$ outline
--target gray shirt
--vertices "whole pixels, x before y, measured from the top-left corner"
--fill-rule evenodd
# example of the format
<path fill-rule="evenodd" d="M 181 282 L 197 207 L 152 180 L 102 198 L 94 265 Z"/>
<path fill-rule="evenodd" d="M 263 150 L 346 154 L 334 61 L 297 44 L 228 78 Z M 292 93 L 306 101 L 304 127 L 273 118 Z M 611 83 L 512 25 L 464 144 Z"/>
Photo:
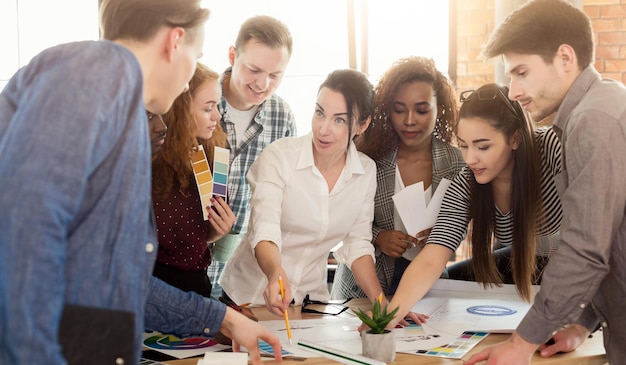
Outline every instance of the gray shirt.
<path fill-rule="evenodd" d="M 553 255 L 544 275 L 541 287 L 529 312 L 518 327 L 518 334 L 532 343 L 538 344 L 547 341 L 556 330 L 573 323 L 578 323 L 592 330 L 598 324 L 602 324 L 609 363 L 618 363 L 626 357 L 626 314 L 623 307 L 626 296 L 626 189 L 624 185 L 626 178 L 626 88 L 620 83 L 603 79 L 591 65 L 581 73 L 568 92 L 555 117 L 554 128 L 562 142 L 563 158 L 563 173 L 555 178 L 564 214 L 561 229 L 561 241 L 557 252 Z"/>

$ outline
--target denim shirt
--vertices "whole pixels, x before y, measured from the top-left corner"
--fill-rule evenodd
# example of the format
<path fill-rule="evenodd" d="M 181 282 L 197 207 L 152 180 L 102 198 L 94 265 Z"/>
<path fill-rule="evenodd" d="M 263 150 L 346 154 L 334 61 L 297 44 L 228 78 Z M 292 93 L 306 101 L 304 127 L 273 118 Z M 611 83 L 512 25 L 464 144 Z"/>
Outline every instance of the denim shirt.
<path fill-rule="evenodd" d="M 64 44 L 44 51 L 14 75 L 0 95 L 0 364 L 65 364 L 57 338 L 61 313 L 65 303 L 131 312 L 135 318 L 134 354 L 138 363 L 145 320 L 148 327 L 171 332 L 214 334 L 219 328 L 225 309 L 219 305 L 209 313 L 213 303 L 178 291 L 151 277 L 156 251 L 156 236 L 150 196 L 150 144 L 147 120 L 143 100 L 143 78 L 138 62 L 128 50 L 111 42 L 97 41 Z M 180 322 L 171 321 L 185 310 L 206 310 Z M 178 307 L 176 315 L 167 311 Z"/>

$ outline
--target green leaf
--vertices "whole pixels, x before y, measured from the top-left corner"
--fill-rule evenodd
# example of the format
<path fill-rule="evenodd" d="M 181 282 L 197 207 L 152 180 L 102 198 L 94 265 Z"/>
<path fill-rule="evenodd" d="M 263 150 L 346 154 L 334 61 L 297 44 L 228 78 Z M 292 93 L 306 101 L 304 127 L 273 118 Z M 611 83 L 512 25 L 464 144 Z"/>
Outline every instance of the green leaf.
<path fill-rule="evenodd" d="M 373 306 L 372 313 L 371 317 L 365 312 L 360 309 L 356 314 L 361 321 L 371 328 L 371 332 L 379 334 L 384 332 L 385 328 L 394 317 L 397 312 L 398 312 L 399 308 L 397 307 L 392 311 L 388 313 L 387 310 L 387 305 L 381 310 L 380 302 L 376 301 Z"/>

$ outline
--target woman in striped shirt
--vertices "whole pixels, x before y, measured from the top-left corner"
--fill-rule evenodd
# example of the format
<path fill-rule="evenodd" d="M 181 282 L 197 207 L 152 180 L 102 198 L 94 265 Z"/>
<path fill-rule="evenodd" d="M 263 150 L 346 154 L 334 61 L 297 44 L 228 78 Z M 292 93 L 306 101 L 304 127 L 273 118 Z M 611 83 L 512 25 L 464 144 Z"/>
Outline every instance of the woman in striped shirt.
<path fill-rule="evenodd" d="M 447 267 L 450 279 L 475 280 L 484 283 L 500 283 L 515 284 L 522 297 L 530 299 L 531 289 L 530 285 L 538 283 L 549 256 L 556 248 L 562 212 L 553 176 L 561 172 L 560 143 L 551 128 L 534 129 L 531 122 L 526 119 L 519 104 L 510 102 L 507 97 L 508 88 L 488 83 L 476 91 L 469 91 L 461 95 L 462 103 L 457 139 L 468 167 L 463 170 L 449 190 L 436 224 L 444 229 L 433 230 L 428 243 L 436 243 L 456 249 L 470 218 L 473 222 L 471 238 L 472 259 Z"/>
<path fill-rule="evenodd" d="M 401 307 L 392 326 L 407 313 L 418 300 L 422 298 L 438 278 L 451 254 L 459 245 L 466 233 L 468 224 L 472 220 L 472 244 L 471 273 L 474 279 L 486 285 L 500 284 L 507 273 L 497 269 L 510 267 L 512 280 L 521 296 L 529 301 L 532 295 L 531 284 L 538 278 L 537 261 L 548 261 L 544 258 L 555 249 L 562 213 L 553 177 L 561 172 L 561 147 L 552 129 L 534 129 L 518 103 L 512 103 L 507 96 L 509 88 L 488 83 L 477 90 L 462 93 L 457 136 L 463 157 L 467 165 L 455 179 L 447 191 L 439 214 L 426 245 L 405 271 L 397 291 L 390 304 L 390 308 Z M 496 249 L 511 246 L 511 260 L 502 265 L 495 262 L 504 256 Z"/>

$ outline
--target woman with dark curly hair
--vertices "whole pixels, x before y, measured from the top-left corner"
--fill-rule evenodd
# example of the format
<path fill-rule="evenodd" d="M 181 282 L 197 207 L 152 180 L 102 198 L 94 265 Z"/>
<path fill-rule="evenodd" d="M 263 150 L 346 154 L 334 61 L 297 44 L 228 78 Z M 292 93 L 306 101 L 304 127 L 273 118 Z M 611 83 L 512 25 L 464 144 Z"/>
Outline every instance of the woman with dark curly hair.
<path fill-rule="evenodd" d="M 396 61 L 380 79 L 376 88 L 376 110 L 370 127 L 357 141 L 357 148 L 375 161 L 377 166 L 377 184 L 372 243 L 375 247 L 377 274 L 385 295 L 393 295 L 404 271 L 410 262 L 405 256 L 411 258 L 419 251 L 423 241 L 407 233 L 392 200 L 393 195 L 408 186 L 422 181 L 427 194 L 434 192 L 442 178 L 452 179 L 465 166 L 460 151 L 449 143 L 453 140 L 453 131 L 457 118 L 456 94 L 452 82 L 436 68 L 433 59 L 421 57 L 408 57 Z M 331 297 L 335 299 L 364 296 L 346 265 L 339 265 L 335 277 Z M 428 235 L 427 230 L 417 235 L 421 238 Z M 411 255 L 405 251 L 413 247 Z"/>

